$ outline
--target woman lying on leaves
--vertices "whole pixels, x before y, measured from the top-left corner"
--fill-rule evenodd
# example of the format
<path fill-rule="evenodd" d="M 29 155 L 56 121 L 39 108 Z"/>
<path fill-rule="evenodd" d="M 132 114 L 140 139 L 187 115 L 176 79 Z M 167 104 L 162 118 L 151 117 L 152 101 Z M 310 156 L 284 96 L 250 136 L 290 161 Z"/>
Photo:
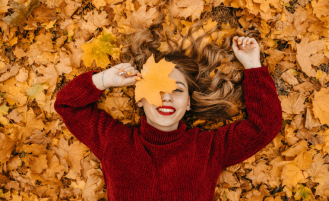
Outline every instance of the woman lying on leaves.
<path fill-rule="evenodd" d="M 162 54 L 156 50 L 160 47 L 160 38 L 157 30 L 163 19 L 162 14 L 152 28 L 142 29 L 138 32 L 127 36 L 132 43 L 126 44 L 121 53 L 121 63 L 102 72 L 92 71 L 84 73 L 76 77 L 58 92 L 55 104 L 55 109 L 61 116 L 68 129 L 77 139 L 90 148 L 101 163 L 109 201 L 185 200 L 200 200 L 209 201 L 213 200 L 218 177 L 223 169 L 242 162 L 255 154 L 273 140 L 281 130 L 282 120 L 282 111 L 280 102 L 277 95 L 275 84 L 266 66 L 262 66 L 260 60 L 260 50 L 257 41 L 251 37 L 228 37 L 221 46 L 211 43 L 200 49 L 199 47 L 203 36 L 191 41 L 192 45 L 187 57 L 181 46 L 173 45 L 174 41 L 168 42 L 170 51 L 166 54 Z M 153 52 L 157 61 L 163 59 L 176 65 L 169 77 L 177 81 L 177 89 L 169 93 L 161 93 L 162 101 L 162 108 L 168 108 L 174 111 L 160 109 L 154 105 L 150 105 L 145 99 L 138 100 L 137 106 L 143 107 L 145 114 L 141 119 L 141 127 L 130 127 L 113 118 L 103 110 L 98 109 L 96 102 L 101 96 L 106 88 L 111 87 L 128 86 L 136 84 L 142 78 L 139 72 L 143 65 Z M 187 129 L 186 125 L 182 119 L 187 112 L 198 117 L 218 118 L 227 119 L 238 114 L 243 107 L 240 103 L 243 99 L 248 115 L 248 119 L 237 121 L 214 130 L 202 130 L 197 127 Z M 209 73 L 221 64 L 224 57 L 228 62 L 234 58 L 233 53 L 228 53 L 231 46 L 231 40 L 234 55 L 245 68 L 239 71 L 234 65 L 229 66 L 231 71 L 225 74 L 219 70 L 214 77 L 210 77 Z M 191 37 L 192 30 L 195 26 L 190 28 L 189 34 Z"/>

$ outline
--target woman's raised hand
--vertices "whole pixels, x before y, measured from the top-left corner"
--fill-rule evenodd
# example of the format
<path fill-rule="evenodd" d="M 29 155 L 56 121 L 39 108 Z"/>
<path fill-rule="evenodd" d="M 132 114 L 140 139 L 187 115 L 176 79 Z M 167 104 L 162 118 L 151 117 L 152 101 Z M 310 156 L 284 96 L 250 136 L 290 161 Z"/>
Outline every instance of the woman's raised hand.
<path fill-rule="evenodd" d="M 107 84 L 112 87 L 117 87 L 134 85 L 137 81 L 141 79 L 141 75 L 138 70 L 134 70 L 136 69 L 128 63 L 121 63 L 106 70 L 105 73 L 104 77 L 104 81 L 105 83 L 105 78 Z"/>
<path fill-rule="evenodd" d="M 236 57 L 242 63 L 246 70 L 247 69 L 260 67 L 262 66 L 260 60 L 260 50 L 259 46 L 257 42 L 254 38 L 245 37 L 241 37 L 235 36 L 233 39 L 233 43 L 232 47 Z"/>

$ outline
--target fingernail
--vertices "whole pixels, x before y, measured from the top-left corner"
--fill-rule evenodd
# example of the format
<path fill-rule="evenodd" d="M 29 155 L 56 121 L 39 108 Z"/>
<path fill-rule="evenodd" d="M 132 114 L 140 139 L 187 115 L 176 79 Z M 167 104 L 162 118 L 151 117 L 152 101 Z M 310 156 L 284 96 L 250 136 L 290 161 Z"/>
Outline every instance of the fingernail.
<path fill-rule="evenodd" d="M 249 41 L 247 41 L 246 44 L 249 44 Z"/>
<path fill-rule="evenodd" d="M 244 48 L 245 44 L 244 42 L 242 46 L 243 46 Z"/>
<path fill-rule="evenodd" d="M 131 74 L 130 70 L 128 73 L 127 71 L 127 75 L 130 75 Z"/>
<path fill-rule="evenodd" d="M 238 44 L 241 44 L 241 41 L 238 41 Z"/>
<path fill-rule="evenodd" d="M 121 75 L 125 72 L 120 72 L 119 75 Z"/>
<path fill-rule="evenodd" d="M 139 80 L 138 81 L 142 79 L 140 77 L 136 77 L 135 80 Z"/>

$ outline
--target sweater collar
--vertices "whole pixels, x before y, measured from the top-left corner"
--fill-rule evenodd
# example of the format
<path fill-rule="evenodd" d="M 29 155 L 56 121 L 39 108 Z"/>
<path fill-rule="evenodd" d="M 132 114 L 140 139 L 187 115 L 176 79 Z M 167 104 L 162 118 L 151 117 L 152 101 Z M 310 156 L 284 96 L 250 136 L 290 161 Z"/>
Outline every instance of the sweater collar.
<path fill-rule="evenodd" d="M 181 120 L 179 122 L 178 129 L 171 131 L 163 131 L 159 130 L 151 125 L 146 121 L 146 117 L 144 114 L 141 120 L 141 122 L 140 133 L 144 140 L 152 144 L 158 145 L 162 145 L 170 143 L 176 140 L 180 137 L 185 133 L 186 127 L 185 123 Z"/>

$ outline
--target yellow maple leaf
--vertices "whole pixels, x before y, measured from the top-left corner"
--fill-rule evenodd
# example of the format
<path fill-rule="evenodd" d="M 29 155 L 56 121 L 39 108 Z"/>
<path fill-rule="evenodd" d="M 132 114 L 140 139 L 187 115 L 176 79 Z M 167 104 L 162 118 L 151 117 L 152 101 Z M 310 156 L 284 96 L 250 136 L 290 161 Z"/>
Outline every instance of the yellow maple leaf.
<path fill-rule="evenodd" d="M 325 124 L 329 125 L 329 105 L 327 99 L 328 101 L 329 95 L 329 89 L 323 88 L 321 88 L 319 92 L 315 91 L 314 93 L 313 106 L 314 116 L 320 119 L 321 124 Z"/>
<path fill-rule="evenodd" d="M 103 29 L 103 32 L 96 39 L 95 37 L 92 41 L 81 45 L 81 47 L 84 51 L 85 52 L 82 58 L 82 59 L 87 67 L 91 66 L 92 63 L 95 58 L 96 62 L 96 65 L 105 68 L 110 61 L 109 60 L 107 56 L 107 54 L 109 54 L 115 59 L 119 57 L 120 49 L 116 47 L 115 43 L 116 39 L 116 37 L 110 32 L 106 33 Z"/>
<path fill-rule="evenodd" d="M 168 75 L 172 72 L 175 67 L 175 64 L 168 62 L 163 59 L 156 63 L 153 54 L 147 61 L 144 65 L 141 71 L 142 79 L 136 83 L 136 87 L 135 92 L 136 102 L 144 98 L 145 98 L 151 106 L 153 104 L 157 106 L 162 106 L 162 101 L 160 91 L 170 93 L 177 88 L 176 80 L 169 78 Z"/>

